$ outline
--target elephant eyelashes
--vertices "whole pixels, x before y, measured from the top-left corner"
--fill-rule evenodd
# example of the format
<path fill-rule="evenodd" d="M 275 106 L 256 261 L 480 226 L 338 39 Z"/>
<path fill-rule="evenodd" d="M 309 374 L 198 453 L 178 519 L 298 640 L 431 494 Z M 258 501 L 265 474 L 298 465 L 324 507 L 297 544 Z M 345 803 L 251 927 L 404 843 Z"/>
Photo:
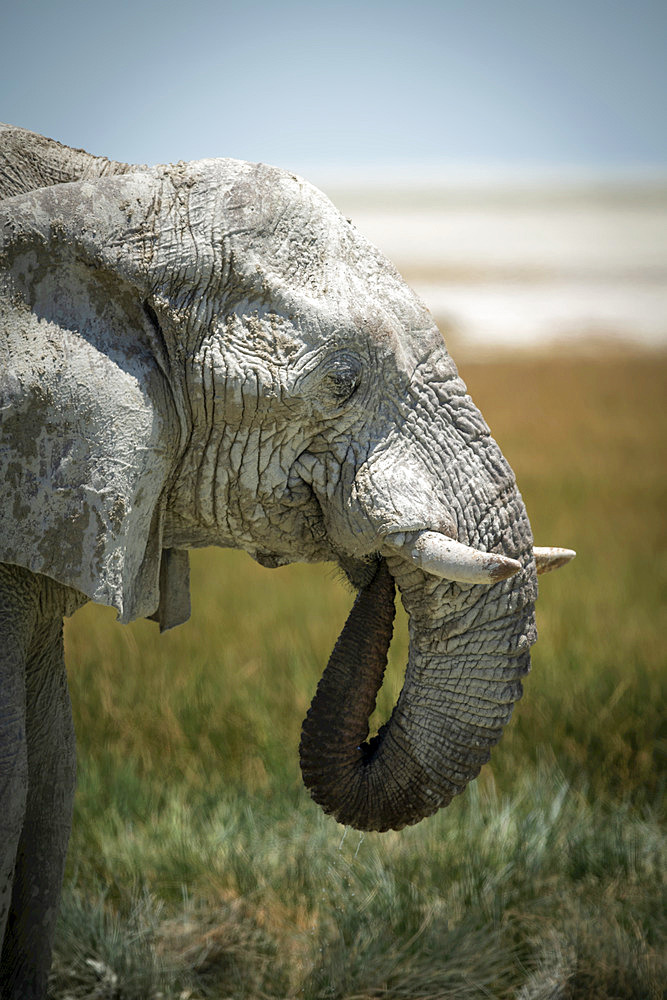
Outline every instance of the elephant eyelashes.
<path fill-rule="evenodd" d="M 335 357 L 330 363 L 322 382 L 322 392 L 336 407 L 350 400 L 356 391 L 361 381 L 362 367 L 360 360 L 353 355 L 342 354 Z"/>

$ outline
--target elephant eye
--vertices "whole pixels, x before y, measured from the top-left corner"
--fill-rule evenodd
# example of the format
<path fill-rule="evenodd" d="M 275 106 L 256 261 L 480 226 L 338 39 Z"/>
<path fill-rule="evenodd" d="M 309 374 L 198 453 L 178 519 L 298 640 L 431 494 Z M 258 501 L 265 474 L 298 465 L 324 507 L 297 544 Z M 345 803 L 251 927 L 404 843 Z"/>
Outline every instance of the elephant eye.
<path fill-rule="evenodd" d="M 360 359 L 354 354 L 341 352 L 331 359 L 323 379 L 322 389 L 335 405 L 340 405 L 350 399 L 360 384 L 362 373 L 362 365 Z"/>

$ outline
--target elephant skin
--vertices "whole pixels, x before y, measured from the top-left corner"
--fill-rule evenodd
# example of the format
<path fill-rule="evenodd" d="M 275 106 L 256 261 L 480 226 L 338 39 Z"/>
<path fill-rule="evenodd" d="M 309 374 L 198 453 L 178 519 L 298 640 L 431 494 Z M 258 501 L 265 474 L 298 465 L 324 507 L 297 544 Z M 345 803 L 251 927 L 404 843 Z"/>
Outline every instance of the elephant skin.
<path fill-rule="evenodd" d="M 3 707 L 0 725 L 0 921 L 2 997 L 43 997 L 70 825 L 74 778 L 74 743 L 62 652 L 62 619 L 88 599 L 116 608 L 122 623 L 150 616 L 165 630 L 189 616 L 188 549 L 211 544 L 243 549 L 264 565 L 334 560 L 359 593 L 304 722 L 300 753 L 304 779 L 312 797 L 339 821 L 363 829 L 401 829 L 446 805 L 480 772 L 521 694 L 535 632 L 536 569 L 531 531 L 514 476 L 467 393 L 430 314 L 389 263 L 319 191 L 298 177 L 268 166 L 221 158 L 149 168 L 115 163 L 6 125 L 0 128 L 0 422 L 0 661 Z M 390 720 L 368 741 L 368 721 L 382 677 L 392 630 L 396 587 L 410 618 L 410 651 L 405 683 Z"/>

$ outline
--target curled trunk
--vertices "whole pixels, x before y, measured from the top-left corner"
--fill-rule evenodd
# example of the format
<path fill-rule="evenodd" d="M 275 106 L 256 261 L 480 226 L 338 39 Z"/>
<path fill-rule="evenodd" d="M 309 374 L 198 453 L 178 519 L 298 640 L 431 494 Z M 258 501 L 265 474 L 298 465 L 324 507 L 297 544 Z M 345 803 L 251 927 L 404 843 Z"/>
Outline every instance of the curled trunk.
<path fill-rule="evenodd" d="M 374 578 L 367 586 L 361 589 L 329 660 L 303 725 L 300 752 L 301 765 L 304 781 L 315 801 L 342 823 L 362 829 L 380 829 L 383 788 L 376 788 L 377 768 L 372 767 L 379 744 L 379 736 L 367 743 L 368 720 L 375 707 L 377 693 L 382 683 L 394 622 L 394 582 L 385 561 L 381 560 Z"/>
<path fill-rule="evenodd" d="M 510 718 L 514 702 L 522 695 L 521 678 L 530 668 L 529 646 L 534 640 L 534 564 L 529 550 L 522 555 L 523 570 L 514 577 L 490 587 L 462 586 L 428 576 L 396 556 L 388 564 L 382 559 L 373 581 L 360 592 L 330 659 L 304 723 L 300 750 L 303 778 L 314 799 L 340 822 L 362 830 L 398 829 L 417 822 L 449 803 L 479 772 Z M 390 719 L 369 742 L 368 723 L 384 673 L 394 614 L 394 577 L 401 587 L 403 602 L 410 616 L 410 652 L 404 687 Z"/>

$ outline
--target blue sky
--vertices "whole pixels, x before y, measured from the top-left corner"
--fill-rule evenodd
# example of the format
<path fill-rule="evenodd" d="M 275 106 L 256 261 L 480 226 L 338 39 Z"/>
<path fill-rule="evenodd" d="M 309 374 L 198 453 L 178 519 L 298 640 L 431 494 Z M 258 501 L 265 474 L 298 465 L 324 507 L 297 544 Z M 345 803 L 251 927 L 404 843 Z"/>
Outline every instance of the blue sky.
<path fill-rule="evenodd" d="M 663 0 L 428 0 L 343 3 L 191 0 L 189 4 L 172 0 L 5 2 L 0 13 L 0 118 L 116 159 L 151 163 L 216 155 L 261 160 L 303 172 L 327 168 L 386 170 L 401 166 L 409 171 L 469 163 L 479 167 L 632 169 L 667 167 L 667 3 Z"/>

